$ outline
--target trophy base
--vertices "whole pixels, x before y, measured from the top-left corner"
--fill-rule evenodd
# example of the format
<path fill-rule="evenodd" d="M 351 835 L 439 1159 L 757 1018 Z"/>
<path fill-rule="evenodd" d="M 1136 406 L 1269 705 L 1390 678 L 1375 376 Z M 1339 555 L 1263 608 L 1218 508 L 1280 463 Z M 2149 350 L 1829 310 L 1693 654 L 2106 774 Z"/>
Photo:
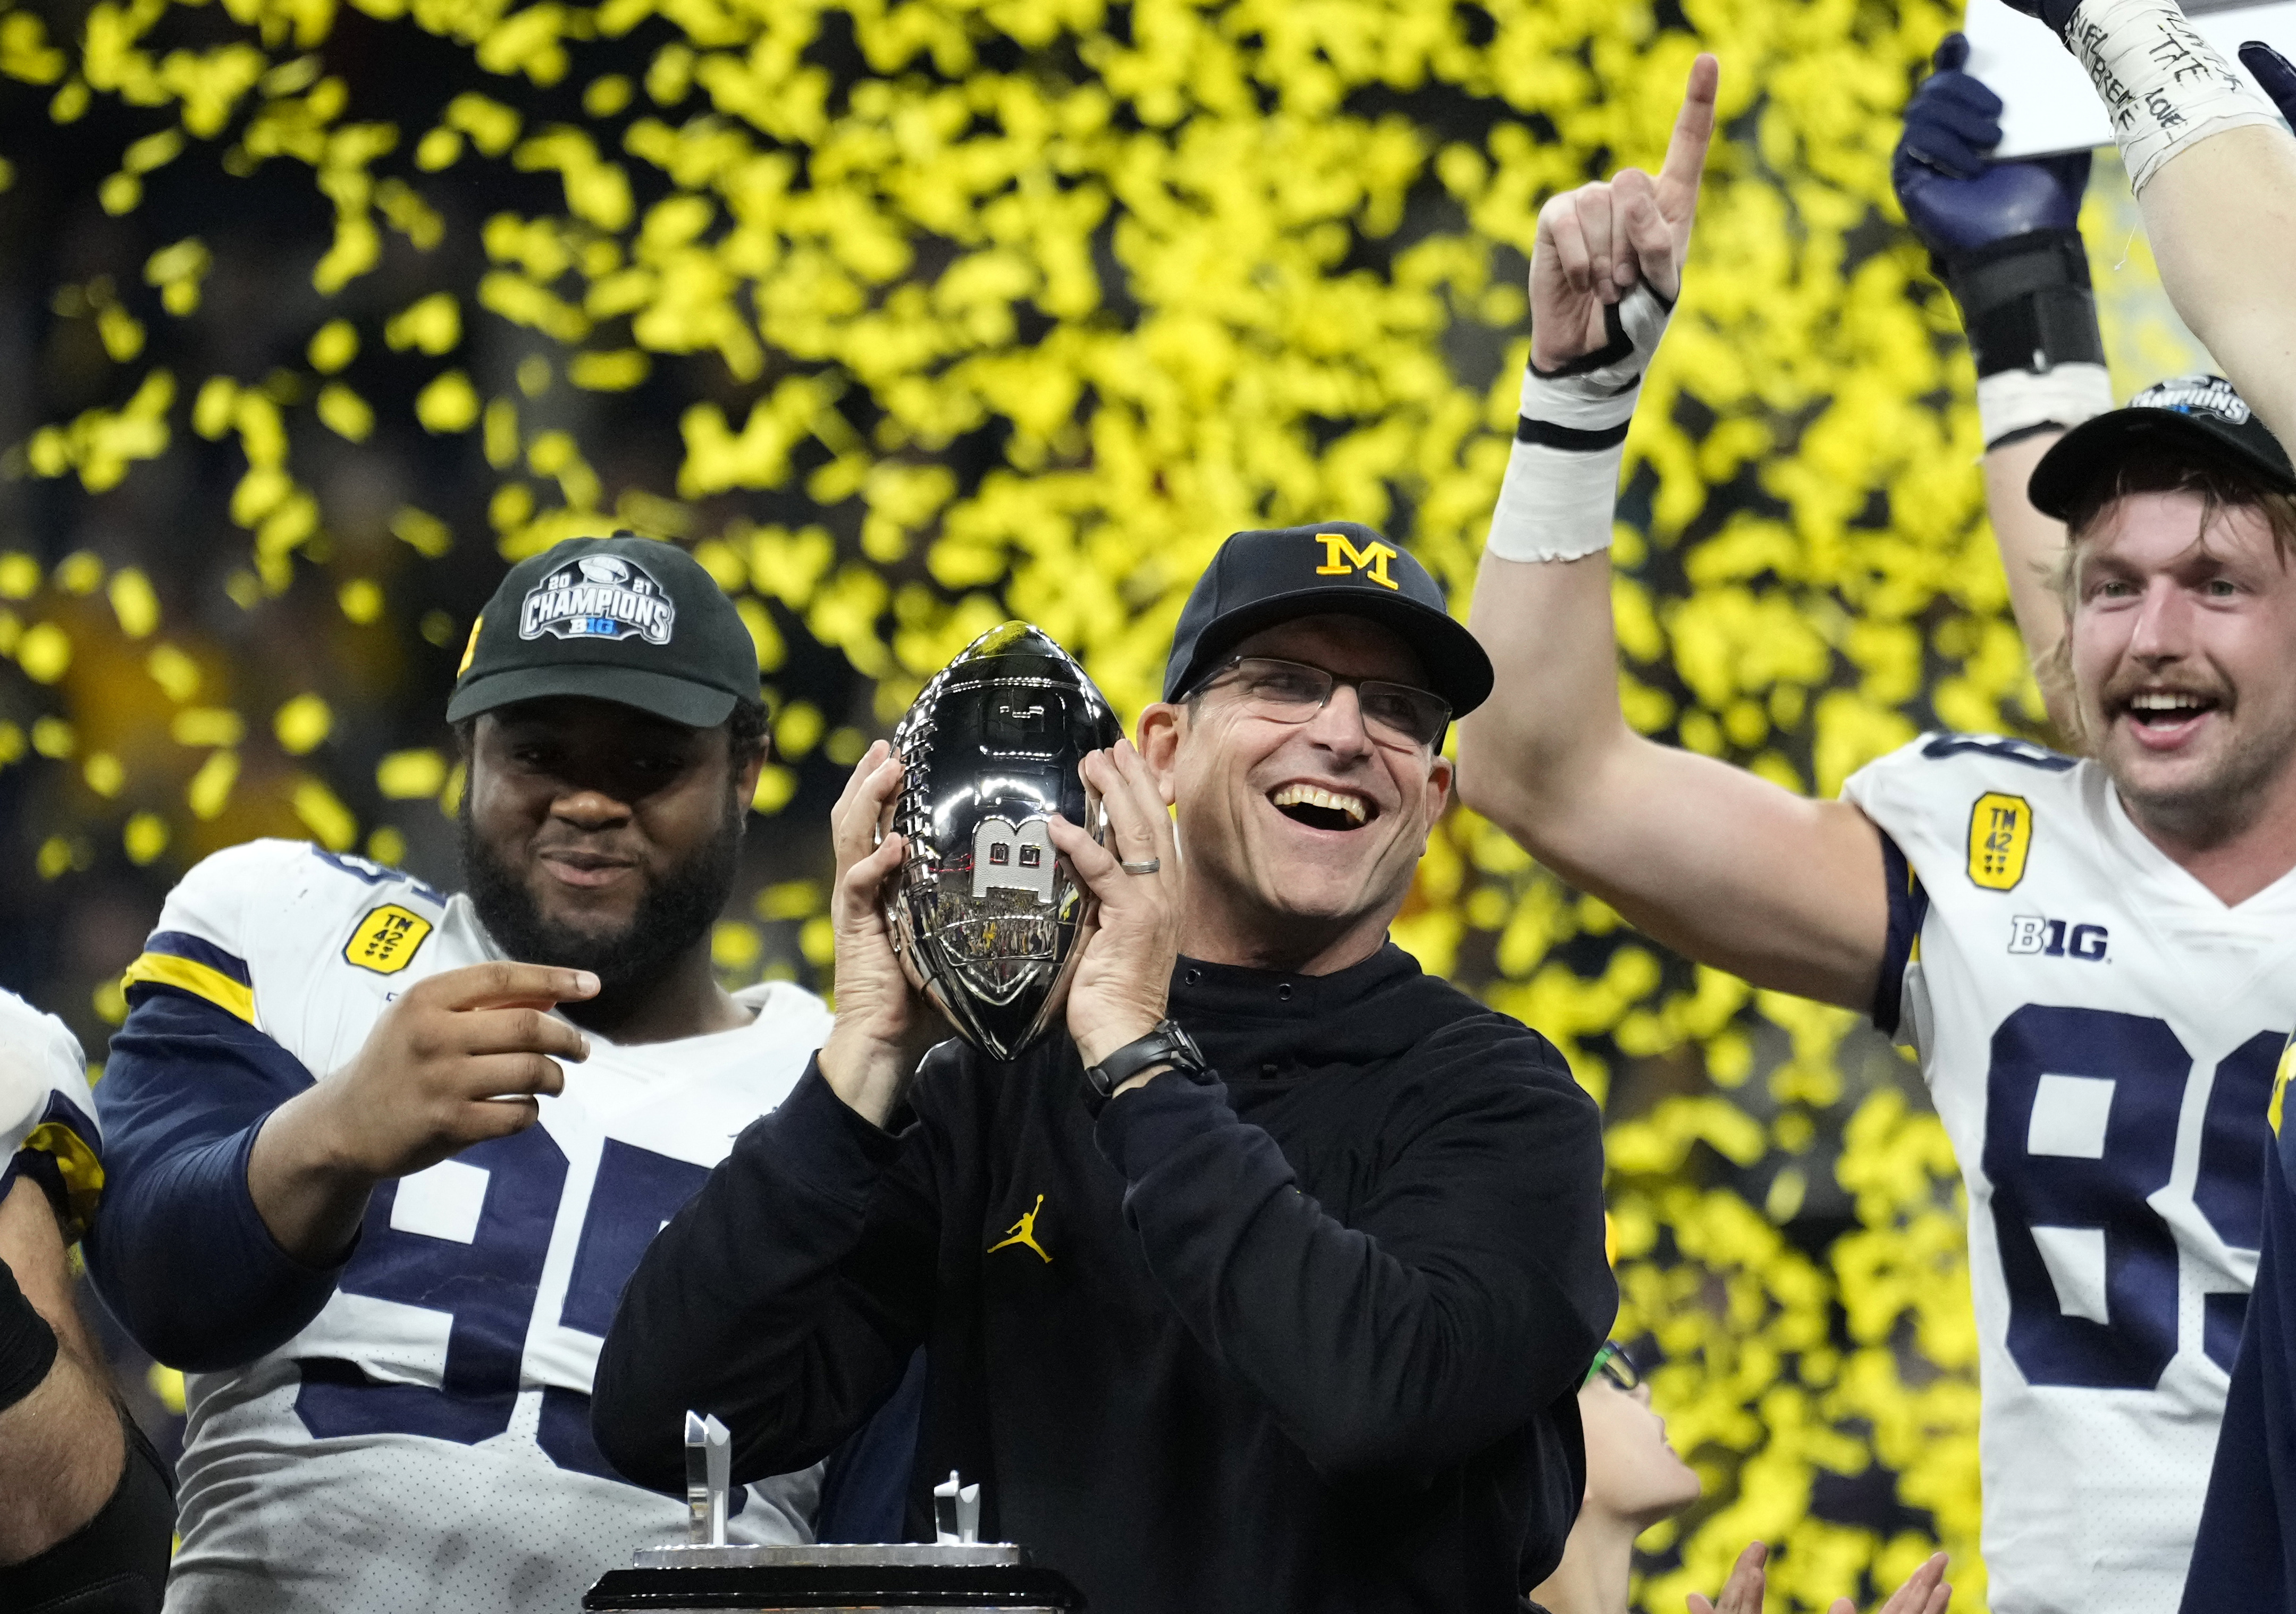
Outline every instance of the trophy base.
<path fill-rule="evenodd" d="M 1009 1543 L 913 1543 L 818 1544 L 799 1546 L 772 1546 L 742 1544 L 712 1545 L 678 1543 L 638 1548 L 633 1559 L 636 1569 L 701 1568 L 1029 1565 L 1031 1561 L 1024 1546 Z"/>
<path fill-rule="evenodd" d="M 961 1610 L 1010 1614 L 1070 1614 L 1084 1607 L 1084 1599 L 1065 1576 L 1032 1563 L 1024 1548 L 1010 1544 L 865 1544 L 783 1547 L 675 1544 L 640 1549 L 632 1569 L 609 1572 L 584 1595 L 582 1608 L 601 1614 L 643 1610 L 661 1614 L 727 1610 L 746 1614 L 785 1614 L 815 1610 L 870 1610 L 873 1614 L 937 1614 Z"/>

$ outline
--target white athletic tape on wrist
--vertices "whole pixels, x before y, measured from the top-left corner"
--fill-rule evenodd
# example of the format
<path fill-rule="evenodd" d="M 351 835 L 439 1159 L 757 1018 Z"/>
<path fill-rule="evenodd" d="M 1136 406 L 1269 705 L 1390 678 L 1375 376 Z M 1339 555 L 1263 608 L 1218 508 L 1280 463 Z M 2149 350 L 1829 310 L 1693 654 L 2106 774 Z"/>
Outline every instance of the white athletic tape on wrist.
<path fill-rule="evenodd" d="M 1623 443 L 1592 451 L 1566 449 L 1518 439 L 1513 447 L 1486 545 L 1488 552 L 1509 561 L 1572 561 L 1610 547 Z"/>
<path fill-rule="evenodd" d="M 2173 0 L 2084 0 L 2066 26 L 2065 41 L 2092 79 L 2106 108 L 2134 192 L 2140 194 L 2155 173 L 2183 146 L 2247 123 L 2277 125 L 2282 121 L 2269 103 L 2196 32 Z"/>
<path fill-rule="evenodd" d="M 2115 407 L 2109 374 L 2105 365 L 2086 363 L 2060 364 L 2043 373 L 2022 369 L 2005 371 L 1980 378 L 1976 394 L 1983 439 L 1988 449 L 2007 437 L 2050 423 L 2069 430 Z"/>
<path fill-rule="evenodd" d="M 1609 548 L 1624 438 L 1651 356 L 1663 335 L 1672 307 L 1639 283 L 1605 313 L 1609 339 L 1603 348 L 1554 373 L 1527 368 L 1522 381 L 1520 421 L 1486 546 L 1502 559 L 1519 561 L 1570 561 Z"/>

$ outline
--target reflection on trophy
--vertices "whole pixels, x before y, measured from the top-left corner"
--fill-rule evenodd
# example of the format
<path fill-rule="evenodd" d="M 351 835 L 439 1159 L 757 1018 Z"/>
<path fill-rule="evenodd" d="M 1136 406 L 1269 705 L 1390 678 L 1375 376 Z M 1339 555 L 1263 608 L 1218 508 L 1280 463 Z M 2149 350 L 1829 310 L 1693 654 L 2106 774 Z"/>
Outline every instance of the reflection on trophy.
<path fill-rule="evenodd" d="M 1113 745 L 1123 733 L 1107 702 L 1077 662 L 1046 634 L 1029 624 L 1013 620 L 979 637 L 927 684 L 896 731 L 892 742 L 906 770 L 892 826 L 907 840 L 906 855 L 887 902 L 896 947 L 906 972 L 966 1040 L 995 1060 L 1010 1061 L 1042 1036 L 1060 1015 L 1070 975 L 1092 922 L 1092 899 L 1055 856 L 1046 821 L 1057 811 L 1099 840 L 1105 834 L 1102 804 L 1083 784 L 1077 770 L 1086 753 Z"/>

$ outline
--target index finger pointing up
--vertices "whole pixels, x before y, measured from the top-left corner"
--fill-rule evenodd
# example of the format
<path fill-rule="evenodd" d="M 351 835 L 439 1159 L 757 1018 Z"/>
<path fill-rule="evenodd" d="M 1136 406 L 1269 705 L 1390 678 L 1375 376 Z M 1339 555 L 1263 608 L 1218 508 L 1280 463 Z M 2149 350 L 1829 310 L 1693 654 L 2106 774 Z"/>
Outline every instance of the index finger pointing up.
<path fill-rule="evenodd" d="M 1658 201 L 1662 212 L 1670 221 L 1678 222 L 1695 212 L 1701 176 L 1715 127 L 1719 63 L 1712 54 L 1702 53 L 1693 61 L 1685 91 L 1658 183 Z"/>

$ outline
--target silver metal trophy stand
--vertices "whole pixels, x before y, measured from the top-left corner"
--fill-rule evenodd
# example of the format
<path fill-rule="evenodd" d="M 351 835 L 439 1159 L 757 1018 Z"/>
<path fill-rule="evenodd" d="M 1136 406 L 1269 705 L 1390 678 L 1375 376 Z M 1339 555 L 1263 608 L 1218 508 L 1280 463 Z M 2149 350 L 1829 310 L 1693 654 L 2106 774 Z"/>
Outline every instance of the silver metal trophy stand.
<path fill-rule="evenodd" d="M 661 1614 L 723 1610 L 756 1614 L 817 1610 L 871 1610 L 878 1614 L 941 1614 L 942 1610 L 988 1610 L 999 1614 L 1064 1614 L 1085 1607 L 1083 1594 L 1057 1570 L 1035 1564 L 1021 1545 L 979 1542 L 980 1487 L 963 1485 L 955 1473 L 935 1489 L 935 1544 L 859 1544 L 783 1547 L 728 1544 L 725 1534 L 730 1495 L 730 1437 L 718 1419 L 687 1413 L 688 1542 L 640 1549 L 630 1569 L 609 1572 L 583 1597 L 582 1609 L 592 1611 L 652 1610 Z"/>

